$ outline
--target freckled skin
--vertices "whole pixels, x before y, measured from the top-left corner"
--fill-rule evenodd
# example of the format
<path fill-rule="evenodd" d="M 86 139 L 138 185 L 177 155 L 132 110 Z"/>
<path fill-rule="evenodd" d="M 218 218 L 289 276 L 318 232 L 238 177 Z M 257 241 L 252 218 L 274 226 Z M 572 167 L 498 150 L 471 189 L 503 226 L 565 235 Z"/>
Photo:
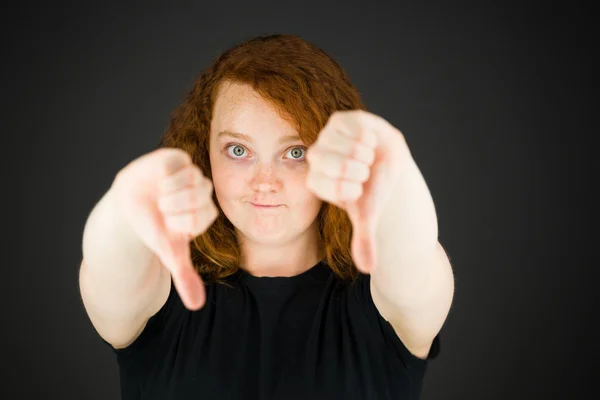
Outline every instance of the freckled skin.
<path fill-rule="evenodd" d="M 299 140 L 293 142 L 279 143 L 280 137 L 299 134 L 290 124 L 279 116 L 273 107 L 249 86 L 237 83 L 227 83 L 221 86 L 214 108 L 210 136 L 210 158 L 215 193 L 221 209 L 235 227 L 242 249 L 242 268 L 257 276 L 293 276 L 306 270 L 314 265 L 321 259 L 317 237 L 316 218 L 323 202 L 306 188 L 308 165 L 306 161 L 306 145 Z M 228 136 L 217 139 L 218 134 L 224 131 L 242 133 L 252 138 L 252 142 Z M 271 204 L 283 204 L 276 209 L 260 210 L 251 205 L 252 201 Z"/>

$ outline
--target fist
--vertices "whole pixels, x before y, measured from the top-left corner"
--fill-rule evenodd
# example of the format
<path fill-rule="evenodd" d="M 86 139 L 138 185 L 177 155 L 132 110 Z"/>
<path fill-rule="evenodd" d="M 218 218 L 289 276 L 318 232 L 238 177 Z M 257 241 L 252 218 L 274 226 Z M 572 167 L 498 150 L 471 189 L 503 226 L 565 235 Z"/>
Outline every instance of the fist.
<path fill-rule="evenodd" d="M 130 163 L 117 174 L 112 186 L 118 211 L 142 241 L 161 261 L 170 272 L 175 286 L 185 306 L 189 309 L 199 309 L 205 303 L 205 288 L 191 261 L 190 240 L 206 231 L 218 216 L 218 210 L 212 199 L 213 187 L 212 183 L 193 162 L 189 154 L 181 149 L 171 148 L 161 148 L 138 158 Z"/>

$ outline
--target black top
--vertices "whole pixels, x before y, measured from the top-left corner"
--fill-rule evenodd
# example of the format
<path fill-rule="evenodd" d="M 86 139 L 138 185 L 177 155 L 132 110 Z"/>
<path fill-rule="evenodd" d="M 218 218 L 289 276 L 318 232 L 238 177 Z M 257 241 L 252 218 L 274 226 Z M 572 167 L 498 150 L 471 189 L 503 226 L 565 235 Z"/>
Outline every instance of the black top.
<path fill-rule="evenodd" d="M 362 275 L 353 283 L 342 282 L 323 261 L 294 277 L 256 277 L 242 270 L 228 279 L 233 288 L 220 284 L 206 284 L 207 302 L 199 311 L 186 310 L 172 284 L 168 300 L 156 315 L 152 317 L 139 337 L 127 348 L 117 350 L 104 341 L 116 353 L 120 372 L 122 400 L 146 399 L 208 400 L 242 399 L 246 400 L 339 399 L 418 399 L 428 362 L 439 354 L 439 335 L 435 339 L 427 360 L 420 359 L 409 352 L 386 320 L 378 313 L 370 294 L 370 275 Z"/>

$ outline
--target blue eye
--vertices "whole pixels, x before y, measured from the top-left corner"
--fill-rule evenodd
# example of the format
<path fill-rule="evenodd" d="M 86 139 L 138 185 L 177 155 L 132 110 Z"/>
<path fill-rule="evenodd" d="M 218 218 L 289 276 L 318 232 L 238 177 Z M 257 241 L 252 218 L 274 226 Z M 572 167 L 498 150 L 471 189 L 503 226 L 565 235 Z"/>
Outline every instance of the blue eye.
<path fill-rule="evenodd" d="M 234 159 L 238 159 L 242 158 L 246 150 L 242 145 L 236 144 L 228 144 L 225 148 L 229 156 Z M 299 161 L 305 161 L 301 158 L 303 153 L 305 154 L 307 149 L 303 146 L 299 147 L 294 147 L 289 150 L 288 149 L 288 153 L 292 152 L 291 159 Z M 228 151 L 233 147 L 233 153 Z"/>
<path fill-rule="evenodd" d="M 234 154 L 238 155 L 236 156 L 241 156 L 245 150 L 243 147 L 244 146 L 236 145 L 231 145 L 227 147 L 227 149 L 232 148 L 241 149 L 243 150 L 234 150 Z M 239 158 L 234 155 L 233 158 Z M 239 153 L 241 152 L 242 154 Z"/>
<path fill-rule="evenodd" d="M 296 154 L 300 151 L 304 152 L 304 154 L 306 153 L 306 149 L 303 147 L 295 147 L 289 150 L 292 152 L 296 151 L 295 152 Z M 297 156 L 293 156 L 292 155 L 293 159 L 298 160 Z"/>

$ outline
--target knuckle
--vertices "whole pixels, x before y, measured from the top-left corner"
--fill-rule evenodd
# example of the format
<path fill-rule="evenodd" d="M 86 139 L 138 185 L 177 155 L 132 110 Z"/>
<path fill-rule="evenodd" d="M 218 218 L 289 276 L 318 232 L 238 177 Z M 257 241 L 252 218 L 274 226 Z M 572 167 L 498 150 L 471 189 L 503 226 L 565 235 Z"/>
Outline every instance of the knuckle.
<path fill-rule="evenodd" d="M 192 162 L 191 156 L 188 152 L 183 149 L 179 148 L 175 148 L 175 150 L 173 154 L 177 157 L 182 161 Z"/>
<path fill-rule="evenodd" d="M 204 176 L 200 168 L 194 165 L 193 169 L 192 167 L 192 171 L 193 177 L 195 182 L 202 182 L 204 178 Z"/>
<path fill-rule="evenodd" d="M 370 177 L 371 167 L 370 169 L 367 165 L 361 164 L 362 165 L 363 173 L 363 182 L 367 181 Z"/>
<path fill-rule="evenodd" d="M 366 182 L 368 179 L 370 175 L 370 168 L 369 168 L 365 165 L 361 163 L 357 163 L 357 170 L 358 180 L 361 182 Z"/>
<path fill-rule="evenodd" d="M 327 147 L 332 145 L 332 137 L 335 131 L 333 130 L 325 130 L 317 139 L 316 145 L 319 147 Z"/>
<path fill-rule="evenodd" d="M 343 191 L 342 189 L 342 198 L 347 200 L 354 199 L 358 197 L 362 194 L 362 185 L 356 183 L 350 182 L 346 182 L 344 186 L 345 186 Z"/>
<path fill-rule="evenodd" d="M 354 110 L 353 115 L 360 121 L 364 121 L 367 119 L 368 119 L 369 114 L 364 110 L 360 109 L 356 110 Z"/>
<path fill-rule="evenodd" d="M 334 124 L 335 124 L 338 119 L 340 118 L 342 111 L 336 110 L 329 115 L 329 117 L 327 121 L 327 125 Z"/>
<path fill-rule="evenodd" d="M 186 183 L 190 183 L 196 181 L 197 178 L 195 170 L 192 168 L 186 168 L 185 172 L 184 177 L 183 177 L 186 182 Z"/>
<path fill-rule="evenodd" d="M 171 173 L 170 165 L 167 158 L 166 158 L 160 161 L 157 169 L 160 176 L 165 177 L 169 177 Z"/>
<path fill-rule="evenodd" d="M 198 188 L 197 192 L 199 197 L 201 201 L 197 204 L 199 205 L 206 204 L 207 200 L 211 198 L 212 192 L 211 188 L 206 186 L 202 186 Z"/>
<path fill-rule="evenodd" d="M 207 182 L 202 186 L 200 188 L 200 192 L 202 193 L 202 197 L 204 198 L 208 197 L 208 198 L 212 197 L 213 191 L 214 190 L 213 186 L 211 182 Z"/>

